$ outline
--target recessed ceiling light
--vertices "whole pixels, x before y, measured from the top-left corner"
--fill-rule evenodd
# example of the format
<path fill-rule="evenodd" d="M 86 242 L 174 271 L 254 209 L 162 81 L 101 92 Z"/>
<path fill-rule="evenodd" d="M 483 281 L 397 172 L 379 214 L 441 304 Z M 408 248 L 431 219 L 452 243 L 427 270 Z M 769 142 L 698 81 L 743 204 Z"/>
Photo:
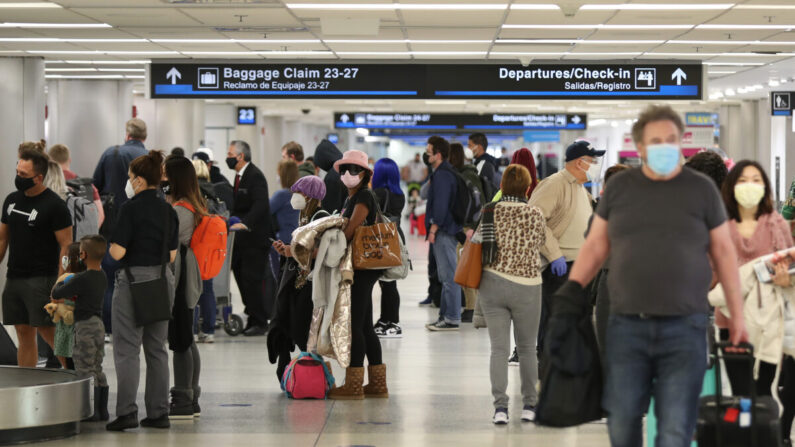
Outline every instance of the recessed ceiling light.
<path fill-rule="evenodd" d="M 0 23 L 0 28 L 71 28 L 75 29 L 84 28 L 112 28 L 111 25 L 104 23 L 31 23 L 9 22 Z"/>
<path fill-rule="evenodd" d="M 627 3 L 623 4 L 588 4 L 580 6 L 580 10 L 725 10 L 730 8 L 734 5 L 733 3 L 715 4 L 634 4 Z"/>
<path fill-rule="evenodd" d="M 50 72 L 74 72 L 93 71 L 97 71 L 97 68 L 93 67 L 85 67 L 83 68 L 45 68 L 45 73 Z"/>
<path fill-rule="evenodd" d="M 495 44 L 587 44 L 614 45 L 621 45 L 625 44 L 629 45 L 636 44 L 643 44 L 654 45 L 667 42 L 664 40 L 595 40 L 573 39 L 519 39 L 503 38 L 495 40 Z"/>
<path fill-rule="evenodd" d="M 395 55 L 406 56 L 421 55 L 444 56 L 452 55 L 459 56 L 484 56 L 488 53 L 485 51 L 404 51 L 388 52 L 366 51 L 337 51 L 336 54 L 347 56 L 370 56 Z"/>
<path fill-rule="evenodd" d="M 725 95 L 728 96 L 735 96 L 736 94 L 736 92 L 732 89 L 726 89 L 725 91 Z"/>
<path fill-rule="evenodd" d="M 418 3 L 414 4 L 396 3 L 286 3 L 286 7 L 292 9 L 338 10 L 466 10 L 471 11 L 494 10 L 506 10 L 509 4 L 475 4 L 461 3 L 439 4 L 426 4 Z M 560 10 L 559 6 L 554 4 L 527 4 L 525 5 L 512 5 L 511 9 L 542 10 Z"/>
<path fill-rule="evenodd" d="M 145 55 L 149 54 L 154 55 L 177 55 L 181 53 L 174 51 L 136 51 L 94 50 L 26 50 L 27 53 L 34 54 L 63 54 L 86 55 Z"/>
<path fill-rule="evenodd" d="M 629 25 L 607 24 L 559 24 L 555 25 L 551 24 L 503 24 L 501 28 L 508 29 L 581 29 L 590 30 L 594 29 L 615 30 L 665 30 L 690 29 L 696 26 L 691 24 L 682 24 L 662 25 L 658 24 L 642 25 Z"/>
<path fill-rule="evenodd" d="M 45 78 L 50 79 L 124 79 L 124 75 L 45 75 Z"/>
<path fill-rule="evenodd" d="M 46 2 L 37 2 L 35 3 L 0 3 L 0 8 L 63 8 L 59 5 L 54 3 Z"/>

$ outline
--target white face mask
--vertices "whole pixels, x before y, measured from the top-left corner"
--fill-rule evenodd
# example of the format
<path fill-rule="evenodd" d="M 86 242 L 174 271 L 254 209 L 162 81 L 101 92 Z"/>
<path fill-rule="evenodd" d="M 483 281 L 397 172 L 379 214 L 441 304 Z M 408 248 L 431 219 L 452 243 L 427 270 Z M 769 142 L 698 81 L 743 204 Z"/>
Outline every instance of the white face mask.
<path fill-rule="evenodd" d="M 129 179 L 128 180 L 125 187 L 125 193 L 128 199 L 130 199 L 134 197 L 136 193 Z"/>
<path fill-rule="evenodd" d="M 68 269 L 69 265 L 69 260 L 68 256 L 63 256 L 61 260 L 63 270 L 65 271 Z"/>
<path fill-rule="evenodd" d="M 347 171 L 342 175 L 341 179 L 343 183 L 348 188 L 354 188 L 360 184 L 361 180 L 358 175 L 354 175 Z"/>
<path fill-rule="evenodd" d="M 474 158 L 474 154 L 472 150 L 468 148 L 465 148 L 464 151 L 465 158 L 468 160 L 470 160 Z"/>
<path fill-rule="evenodd" d="M 755 183 L 742 183 L 735 185 L 734 194 L 737 201 L 743 208 L 753 208 L 759 205 L 765 194 L 765 186 Z"/>
<path fill-rule="evenodd" d="M 306 198 L 301 194 L 297 193 L 293 193 L 290 202 L 293 209 L 298 210 L 303 210 L 306 206 Z"/>
<path fill-rule="evenodd" d="M 585 170 L 588 181 L 593 182 L 599 179 L 601 174 L 601 170 L 602 166 L 600 161 L 595 162 L 597 163 L 589 164 L 589 168 Z"/>

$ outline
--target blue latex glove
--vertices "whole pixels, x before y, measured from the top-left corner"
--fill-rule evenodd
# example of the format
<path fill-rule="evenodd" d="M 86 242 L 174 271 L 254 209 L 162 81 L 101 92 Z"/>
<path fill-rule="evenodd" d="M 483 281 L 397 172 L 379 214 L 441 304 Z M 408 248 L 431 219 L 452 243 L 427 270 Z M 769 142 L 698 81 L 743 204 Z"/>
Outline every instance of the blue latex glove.
<path fill-rule="evenodd" d="M 241 219 L 240 218 L 236 216 L 233 216 L 228 219 L 228 226 L 230 227 L 236 224 L 241 223 Z"/>
<path fill-rule="evenodd" d="M 560 257 L 550 263 L 550 268 L 552 273 L 556 276 L 563 276 L 568 272 L 568 267 L 566 262 L 565 257 Z"/>

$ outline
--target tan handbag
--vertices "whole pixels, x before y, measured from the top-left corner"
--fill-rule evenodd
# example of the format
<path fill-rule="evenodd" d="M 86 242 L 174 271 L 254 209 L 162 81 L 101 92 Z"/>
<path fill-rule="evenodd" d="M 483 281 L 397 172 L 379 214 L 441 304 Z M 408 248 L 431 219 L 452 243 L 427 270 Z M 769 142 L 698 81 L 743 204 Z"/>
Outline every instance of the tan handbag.
<path fill-rule="evenodd" d="M 475 289 L 479 288 L 482 274 L 482 245 L 479 243 L 475 243 L 470 240 L 466 242 L 463 248 L 462 253 L 455 272 L 454 282 L 463 287 Z"/>
<path fill-rule="evenodd" d="M 356 228 L 352 242 L 351 240 L 354 270 L 376 270 L 402 266 L 403 262 L 400 244 L 400 238 L 396 224 L 388 220 L 382 212 L 375 194 L 373 195 L 377 209 L 377 216 L 375 225 L 362 225 Z"/>

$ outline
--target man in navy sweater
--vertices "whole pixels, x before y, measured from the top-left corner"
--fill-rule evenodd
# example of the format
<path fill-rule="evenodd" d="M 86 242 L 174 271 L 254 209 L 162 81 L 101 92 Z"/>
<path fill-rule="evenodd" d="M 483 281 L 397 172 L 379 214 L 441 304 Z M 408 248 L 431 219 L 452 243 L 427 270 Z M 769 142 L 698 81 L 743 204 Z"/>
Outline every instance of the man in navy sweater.
<path fill-rule="evenodd" d="M 453 168 L 447 160 L 450 149 L 449 142 L 437 135 L 429 138 L 426 150 L 433 172 L 430 177 L 430 188 L 426 211 L 426 224 L 428 237 L 436 260 L 439 280 L 442 284 L 442 297 L 438 321 L 425 325 L 429 331 L 458 331 L 461 320 L 461 288 L 453 281 L 457 264 L 456 257 L 457 242 L 455 235 L 461 231 L 461 227 L 454 220 L 451 210 L 457 191 L 457 183 Z"/>

